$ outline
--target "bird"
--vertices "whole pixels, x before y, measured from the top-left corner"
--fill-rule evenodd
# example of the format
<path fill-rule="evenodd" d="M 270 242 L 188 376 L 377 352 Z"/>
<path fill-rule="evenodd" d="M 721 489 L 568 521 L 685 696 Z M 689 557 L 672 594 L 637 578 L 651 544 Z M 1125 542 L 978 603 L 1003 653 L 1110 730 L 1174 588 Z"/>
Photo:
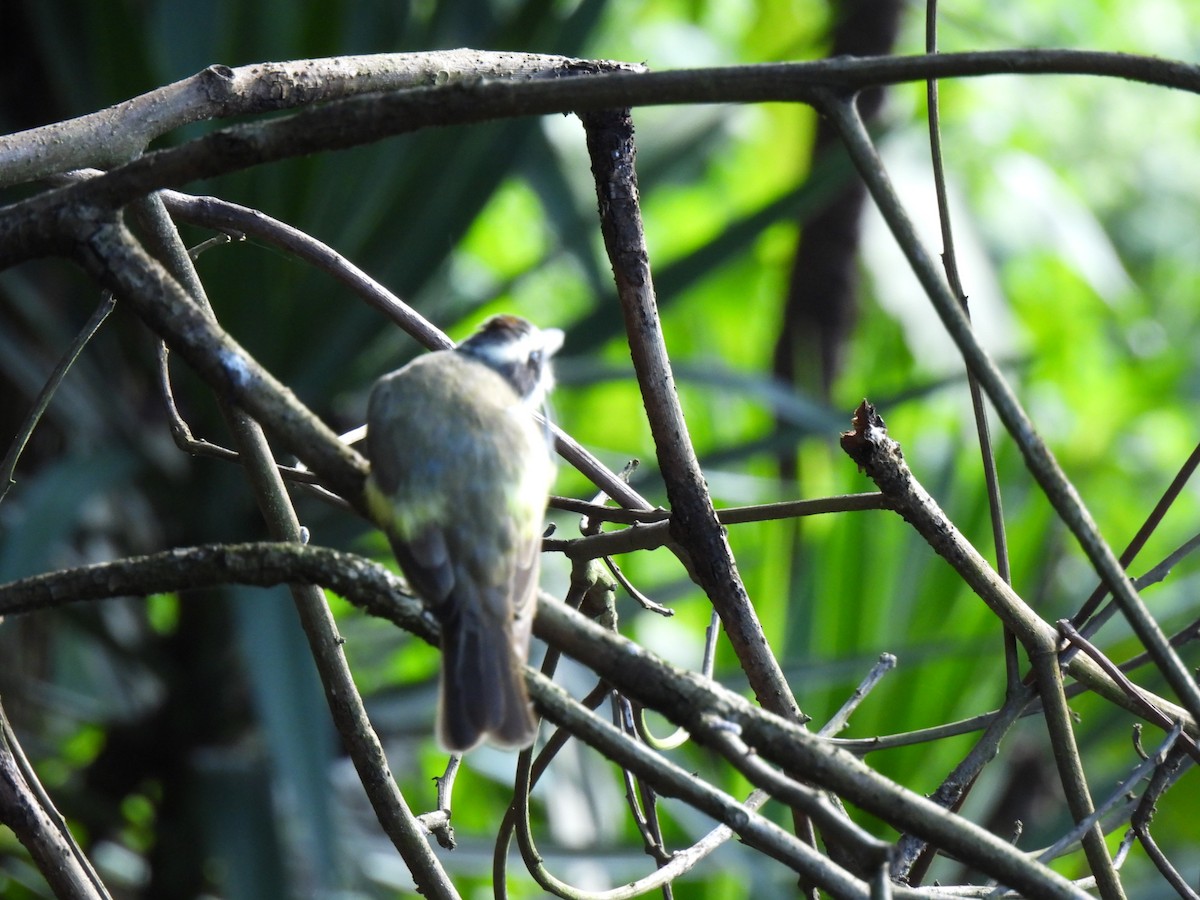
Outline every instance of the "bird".
<path fill-rule="evenodd" d="M 425 354 L 377 380 L 368 399 L 366 447 L 371 469 L 364 490 L 368 511 L 387 536 L 404 577 L 441 626 L 442 657 L 436 729 L 439 744 L 448 752 L 463 753 L 484 742 L 506 749 L 526 748 L 535 740 L 537 725 L 524 680 L 538 586 L 544 516 L 556 469 L 549 426 L 534 417 L 555 382 L 550 361 L 565 339 L 561 329 L 540 329 L 518 316 L 502 315 L 491 317 L 455 348 Z"/>

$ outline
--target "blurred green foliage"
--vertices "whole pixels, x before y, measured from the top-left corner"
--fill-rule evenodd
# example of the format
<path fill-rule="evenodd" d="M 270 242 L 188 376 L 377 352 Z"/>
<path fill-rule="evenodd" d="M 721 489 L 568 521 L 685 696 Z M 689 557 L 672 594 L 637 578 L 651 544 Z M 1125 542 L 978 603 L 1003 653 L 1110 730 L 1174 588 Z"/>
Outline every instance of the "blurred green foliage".
<path fill-rule="evenodd" d="M 340 756 L 286 595 L 234 590 L 64 611 L 0 624 L 1 690 L 28 752 L 120 896 L 188 896 L 210 885 L 224 896 L 388 896 L 408 883 Z M 992 77 L 942 85 L 943 132 L 966 288 L 982 332 L 1111 542 L 1123 546 L 1196 441 L 1194 343 L 1200 282 L 1200 107 L 1194 98 L 1109 79 Z M 803 106 L 652 108 L 637 112 L 641 188 L 664 325 L 692 435 L 719 506 L 870 489 L 833 440 L 863 395 L 877 402 L 916 473 L 963 531 L 990 557 L 986 499 L 961 369 L 878 224 L 867 224 L 861 316 L 830 402 L 773 385 L 768 372 L 796 239 L 805 217 L 846 172 L 809 166 L 815 116 Z M 459 338 L 488 313 L 507 310 L 568 330 L 554 409 L 563 427 L 614 467 L 640 457 L 639 491 L 664 502 L 598 234 L 580 125 L 562 117 L 425 132 L 355 150 L 255 169 L 193 188 L 263 210 L 323 239 Z M 0 132 L 99 109 L 217 62 L 235 64 L 324 55 L 469 46 L 646 61 L 655 69 L 823 56 L 835 11 L 816 0 L 638 0 L 282 3 L 25 0 L 7 10 L 6 77 L 23 71 L 22 90 L 5 89 Z M 729 539 L 765 630 L 805 710 L 819 723 L 838 708 L 880 652 L 896 653 L 900 664 L 851 719 L 850 737 L 904 732 L 991 710 L 1003 697 L 1001 637 L 994 618 L 897 516 L 868 512 L 732 527 Z M 120 309 L 71 374 L 0 510 L 0 581 L 66 564 L 182 544 L 262 537 L 249 494 L 230 465 L 181 457 L 170 444 L 153 385 L 153 349 L 144 329 Z M 418 352 L 413 342 L 322 275 L 251 242 L 207 252 L 199 267 L 220 319 L 262 362 L 336 427 L 359 424 L 372 379 Z M 943 3 L 942 50 L 1068 45 L 1196 59 L 1200 9 L 1183 1 L 1007 4 Z M 441 763 L 429 738 L 437 654 L 334 599 L 349 656 L 410 804 L 428 809 Z M 562 878 L 600 886 L 649 871 L 610 768 L 586 750 L 565 755 L 536 794 L 541 850 Z M 48 367 L 95 302 L 77 273 L 42 262 L 0 274 L 4 434 L 11 432 Z M 1049 620 L 1070 613 L 1093 588 L 1094 578 L 1001 433 L 996 440 L 1016 588 Z M 665 622 L 622 600 L 624 631 L 680 664 L 697 665 L 709 608 L 667 552 L 619 560 L 637 587 L 678 612 Z M 511 757 L 480 750 L 460 778 L 453 818 L 462 846 L 445 861 L 466 896 L 490 896 L 490 841 L 505 805 Z M 931 203 L 923 87 L 891 90 L 880 139 L 897 184 L 926 224 Z M 793 896 L 790 875 L 731 844 L 677 885 L 677 897 Z M 1135 761 L 1112 737 L 1131 723 L 1101 704 L 1081 699 L 1080 745 L 1098 793 L 1115 784 Z M 962 738 L 869 756 L 871 763 L 918 792 L 932 791 L 971 743 Z M 300 499 L 313 540 L 387 557 L 385 543 L 340 512 Z M 1147 598 L 1169 632 L 1194 618 L 1195 564 L 1186 561 Z M 1143 571 L 1196 531 L 1197 494 L 1187 491 L 1133 569 Z M 0 830 L 0 895 L 44 897 L 39 877 Z M 177 364 L 179 402 L 198 435 L 224 440 L 207 392 Z M 990 769 L 965 811 L 982 819 L 1027 757 L 1014 751 Z M 1030 810 L 1021 846 L 1040 847 L 1064 828 L 1066 811 L 1053 803 Z M 668 836 L 681 847 L 711 827 L 701 816 L 665 803 Z M 1167 804 L 1158 822 L 1168 852 L 1195 840 L 1180 804 Z M 746 785 L 688 747 L 677 758 L 736 793 Z M 778 479 L 776 416 L 799 462 L 799 484 Z M 908 8 L 898 53 L 920 52 L 923 22 L 919 8 Z M 1137 649 L 1115 621 L 1102 636 L 1118 660 Z M 1009 750 L 1046 745 L 1035 719 L 1010 738 Z M 592 489 L 574 472 L 562 472 L 558 492 L 587 498 Z M 731 652 L 721 647 L 717 676 L 743 690 Z M 545 587 L 562 594 L 567 573 L 548 557 Z M 526 875 L 513 874 L 512 897 L 541 896 Z M 1136 852 L 1125 870 L 1132 888 L 1147 862 Z M 582 672 L 563 673 L 577 693 L 589 686 Z M 182 141 L 214 126 L 201 123 L 169 139 Z M 562 535 L 572 534 L 573 518 L 554 516 Z"/>

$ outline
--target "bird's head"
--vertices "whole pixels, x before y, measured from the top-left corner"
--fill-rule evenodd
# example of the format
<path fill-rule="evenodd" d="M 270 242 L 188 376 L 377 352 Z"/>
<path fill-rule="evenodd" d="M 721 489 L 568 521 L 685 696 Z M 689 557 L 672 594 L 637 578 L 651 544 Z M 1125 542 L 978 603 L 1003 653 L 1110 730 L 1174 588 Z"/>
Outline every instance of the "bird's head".
<path fill-rule="evenodd" d="M 509 383 L 525 405 L 531 408 L 538 408 L 555 383 L 550 359 L 562 346 L 564 335 L 560 329 L 540 329 L 523 319 L 512 315 L 499 315 L 486 320 L 476 332 L 458 345 L 457 351 L 488 366 L 498 373 Z"/>

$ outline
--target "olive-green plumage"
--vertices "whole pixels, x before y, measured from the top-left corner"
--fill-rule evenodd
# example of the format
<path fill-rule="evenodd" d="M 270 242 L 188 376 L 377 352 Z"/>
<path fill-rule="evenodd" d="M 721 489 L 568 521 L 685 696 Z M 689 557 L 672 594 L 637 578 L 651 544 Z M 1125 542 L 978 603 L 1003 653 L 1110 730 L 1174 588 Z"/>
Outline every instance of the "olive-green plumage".
<path fill-rule="evenodd" d="M 367 447 L 372 469 L 366 492 L 373 516 L 387 534 L 404 575 L 441 624 L 443 657 L 437 730 L 440 742 L 449 751 L 466 751 L 485 738 L 502 747 L 522 747 L 531 744 L 537 727 L 523 682 L 537 589 L 544 510 L 555 470 L 545 431 L 508 379 L 480 360 L 457 349 L 426 354 L 378 381 L 369 399 Z"/>

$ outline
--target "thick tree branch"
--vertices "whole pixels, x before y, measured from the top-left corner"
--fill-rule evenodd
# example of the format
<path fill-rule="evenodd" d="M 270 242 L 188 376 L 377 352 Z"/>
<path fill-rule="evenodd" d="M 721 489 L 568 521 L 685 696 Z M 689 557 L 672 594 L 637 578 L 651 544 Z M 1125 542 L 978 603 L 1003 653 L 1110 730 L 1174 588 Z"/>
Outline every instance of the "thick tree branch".
<path fill-rule="evenodd" d="M 321 585 L 339 594 L 366 613 L 384 619 L 434 645 L 440 634 L 435 620 L 425 612 L 419 601 L 409 595 L 403 579 L 366 558 L 325 548 L 284 542 L 218 545 L 174 549 L 148 555 L 47 573 L 0 585 L 0 616 L 26 614 L 74 603 L 123 596 L 142 596 L 230 584 L 268 587 L 290 583 Z"/>
<path fill-rule="evenodd" d="M 47 192 L 0 209 L 0 269 L 27 258 L 65 251 L 60 216 L 74 208 L 116 209 L 146 193 L 286 158 L 350 147 L 427 127 L 471 123 L 502 118 L 649 105 L 783 101 L 815 104 L 828 90 L 852 91 L 871 86 L 925 79 L 1003 74 L 1087 74 L 1112 76 L 1200 93 L 1200 67 L 1148 57 L 1066 50 L 1027 50 L 964 54 L 831 60 L 661 72 L 599 71 L 605 64 L 616 69 L 620 64 L 582 63 L 559 70 L 566 74 L 593 73 L 589 76 L 520 82 L 495 78 L 491 69 L 468 81 L 343 99 L 274 120 L 225 128 L 175 148 L 148 153 L 88 183 Z M 18 142 L 11 136 L 3 145 Z"/>
<path fill-rule="evenodd" d="M 641 70 L 641 66 L 589 62 L 562 56 L 460 49 L 428 52 L 363 55 L 262 63 L 237 67 L 213 65 L 192 76 L 91 114 L 10 135 L 0 146 L 0 188 L 73 169 L 114 166 L 140 156 L 152 140 L 182 126 L 199 121 L 291 109 L 364 94 L 423 86 L 444 85 L 483 77 L 515 79 L 553 78 L 580 66 Z"/>

